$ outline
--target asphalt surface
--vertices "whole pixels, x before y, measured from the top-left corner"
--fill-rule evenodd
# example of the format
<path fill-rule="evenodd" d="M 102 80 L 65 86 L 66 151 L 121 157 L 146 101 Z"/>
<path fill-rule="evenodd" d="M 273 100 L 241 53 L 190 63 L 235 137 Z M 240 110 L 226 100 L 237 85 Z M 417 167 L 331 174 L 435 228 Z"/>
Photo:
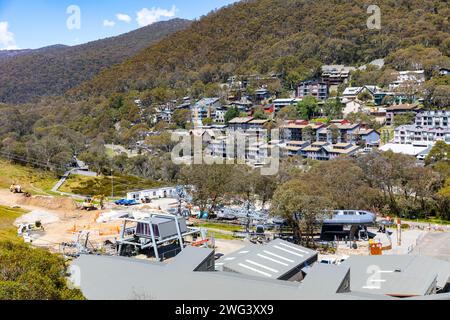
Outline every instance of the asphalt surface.
<path fill-rule="evenodd" d="M 421 255 L 437 258 L 443 260 L 450 261 L 450 232 L 436 233 L 433 232 L 426 235 L 420 242 L 417 247 L 413 250 L 412 254 Z"/>

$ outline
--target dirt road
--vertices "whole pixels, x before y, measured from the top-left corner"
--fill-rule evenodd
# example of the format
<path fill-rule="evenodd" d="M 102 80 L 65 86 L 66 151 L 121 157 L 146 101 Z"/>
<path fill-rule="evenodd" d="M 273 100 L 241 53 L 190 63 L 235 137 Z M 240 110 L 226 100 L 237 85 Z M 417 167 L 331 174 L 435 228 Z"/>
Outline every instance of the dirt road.
<path fill-rule="evenodd" d="M 59 251 L 59 245 L 63 242 L 71 242 L 76 234 L 81 230 L 86 230 L 90 232 L 92 242 L 97 243 L 112 239 L 118 235 L 117 227 L 119 227 L 119 223 L 115 222 L 100 224 L 96 222 L 96 220 L 101 211 L 93 211 L 89 212 L 78 210 L 70 198 L 62 197 L 55 198 L 51 197 L 34 197 L 31 199 L 25 199 L 23 194 L 13 194 L 4 189 L 0 189 L 0 205 L 12 207 L 17 206 L 31 212 L 24 216 L 26 220 L 27 215 L 31 220 L 35 216 L 48 216 L 53 218 L 47 223 L 42 222 L 45 231 L 36 235 L 37 238 L 33 241 L 33 245 L 47 248 L 52 251 Z M 35 221 L 20 221 L 27 223 L 34 223 Z"/>

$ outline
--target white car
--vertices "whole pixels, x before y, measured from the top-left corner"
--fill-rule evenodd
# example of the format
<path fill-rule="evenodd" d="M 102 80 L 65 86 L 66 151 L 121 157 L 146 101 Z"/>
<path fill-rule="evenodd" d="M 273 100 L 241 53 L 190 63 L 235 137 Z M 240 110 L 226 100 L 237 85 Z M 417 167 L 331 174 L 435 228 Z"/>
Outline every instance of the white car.
<path fill-rule="evenodd" d="M 423 154 L 419 154 L 417 157 L 418 160 L 423 161 L 426 159 L 427 155 Z"/>

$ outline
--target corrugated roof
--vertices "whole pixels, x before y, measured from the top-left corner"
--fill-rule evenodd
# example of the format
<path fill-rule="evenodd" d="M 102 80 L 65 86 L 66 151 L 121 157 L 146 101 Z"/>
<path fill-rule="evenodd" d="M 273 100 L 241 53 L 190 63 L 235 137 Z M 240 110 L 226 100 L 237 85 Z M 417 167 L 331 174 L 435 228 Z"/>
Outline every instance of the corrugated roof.
<path fill-rule="evenodd" d="M 253 120 L 255 118 L 251 117 L 238 117 L 240 118 L 235 118 L 230 121 L 229 120 L 229 124 L 236 124 L 247 123 Z"/>
<path fill-rule="evenodd" d="M 222 257 L 215 265 L 225 271 L 231 271 L 243 274 L 263 277 L 273 279 L 279 279 L 294 269 L 305 264 L 309 259 L 317 260 L 317 252 L 279 239 L 277 239 L 265 245 L 252 246 L 248 246 L 232 254 Z"/>

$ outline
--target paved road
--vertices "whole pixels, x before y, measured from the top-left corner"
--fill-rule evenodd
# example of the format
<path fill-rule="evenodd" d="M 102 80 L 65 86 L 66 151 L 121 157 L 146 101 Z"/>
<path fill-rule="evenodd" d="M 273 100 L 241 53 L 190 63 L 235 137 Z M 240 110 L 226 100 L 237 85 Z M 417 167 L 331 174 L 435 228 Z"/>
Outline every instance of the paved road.
<path fill-rule="evenodd" d="M 436 233 L 433 232 L 428 234 L 422 239 L 417 247 L 413 250 L 412 254 L 423 255 L 432 257 L 444 260 L 450 261 L 450 232 Z"/>

